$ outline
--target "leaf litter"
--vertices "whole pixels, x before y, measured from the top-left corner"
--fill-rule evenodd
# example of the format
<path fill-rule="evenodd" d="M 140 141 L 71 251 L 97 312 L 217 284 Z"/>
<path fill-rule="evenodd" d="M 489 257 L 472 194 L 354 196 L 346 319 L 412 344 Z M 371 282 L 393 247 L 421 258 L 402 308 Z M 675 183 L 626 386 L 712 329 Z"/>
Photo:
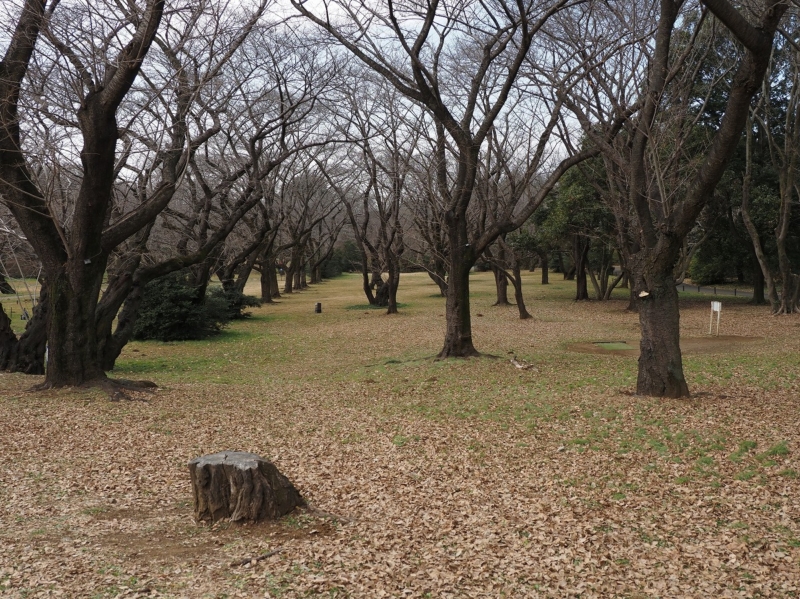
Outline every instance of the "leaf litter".
<path fill-rule="evenodd" d="M 796 597 L 800 592 L 799 406 L 797 316 L 773 318 L 765 310 L 738 303 L 725 307 L 727 333 L 764 340 L 684 357 L 692 400 L 659 400 L 634 396 L 635 357 L 570 353 L 569 344 L 636 336 L 637 316 L 624 312 L 624 300 L 578 305 L 568 301 L 569 285 L 527 286 L 535 320 L 518 321 L 513 309 L 491 308 L 491 280 L 482 274 L 473 279 L 474 306 L 485 316 L 473 324 L 477 346 L 504 359 L 433 362 L 443 331 L 438 304 L 423 276 L 408 275 L 400 289 L 408 308 L 396 317 L 345 310 L 359 301 L 354 278 L 331 281 L 258 310 L 254 319 L 211 343 L 175 344 L 138 343 L 125 350 L 119 376 L 155 379 L 162 387 L 142 402 L 108 402 L 101 392 L 70 390 L 27 393 L 35 377 L 0 375 L 0 596 L 135 597 Z M 187 462 L 193 457 L 226 449 L 251 451 L 273 460 L 311 504 L 273 524 L 200 526 L 193 521 Z M 684 301 L 681 322 L 685 336 L 701 337 L 707 314 L 705 301 Z M 326 303 L 323 319 L 308 313 L 317 300 Z M 533 369 L 520 371 L 504 357 L 510 353 Z"/>

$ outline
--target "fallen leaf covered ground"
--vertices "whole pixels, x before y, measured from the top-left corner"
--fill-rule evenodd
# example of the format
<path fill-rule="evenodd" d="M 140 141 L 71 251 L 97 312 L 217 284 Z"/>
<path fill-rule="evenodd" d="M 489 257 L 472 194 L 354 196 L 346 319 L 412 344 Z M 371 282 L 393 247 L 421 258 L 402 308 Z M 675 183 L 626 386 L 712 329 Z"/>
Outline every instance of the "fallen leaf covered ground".
<path fill-rule="evenodd" d="M 572 303 L 573 283 L 557 281 L 544 288 L 530 274 L 525 290 L 533 320 L 519 321 L 514 307 L 494 307 L 491 274 L 473 275 L 473 340 L 486 358 L 434 362 L 444 335 L 444 303 L 425 274 L 404 275 L 400 287 L 401 315 L 388 316 L 365 305 L 357 277 L 347 276 L 283 298 L 209 341 L 178 343 L 141 342 L 128 345 L 113 376 L 154 380 L 161 388 L 137 401 L 110 402 L 100 390 L 25 391 L 41 379 L 0 373 L 0 596 L 19 597 L 585 597 L 800 597 L 800 315 L 776 317 L 737 298 L 723 298 L 721 331 L 726 343 L 696 342 L 683 358 L 693 398 L 666 401 L 634 396 L 636 360 L 624 351 L 585 353 L 570 348 L 595 341 L 637 341 L 639 317 L 624 311 L 626 301 Z M 251 451 L 273 460 L 307 498 L 311 505 L 273 524 L 201 526 L 193 521 L 187 461 L 196 456 L 228 449 Z M 685 293 L 682 298 L 682 336 L 705 338 L 710 298 Z M 510 357 L 531 368 L 515 369 Z"/>

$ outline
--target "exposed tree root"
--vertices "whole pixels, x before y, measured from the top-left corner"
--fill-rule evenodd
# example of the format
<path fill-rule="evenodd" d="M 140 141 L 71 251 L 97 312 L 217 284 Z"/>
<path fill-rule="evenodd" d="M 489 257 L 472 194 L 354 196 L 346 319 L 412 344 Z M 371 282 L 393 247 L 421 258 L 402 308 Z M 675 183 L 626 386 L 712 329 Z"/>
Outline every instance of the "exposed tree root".
<path fill-rule="evenodd" d="M 140 397 L 133 396 L 128 392 L 145 393 L 153 393 L 159 387 L 153 382 L 144 380 L 136 381 L 125 379 L 110 379 L 105 377 L 93 379 L 75 387 L 76 388 L 84 389 L 99 388 L 106 392 L 110 401 L 130 400 L 131 401 L 148 401 Z M 68 386 L 55 385 L 46 381 L 29 389 L 30 392 L 39 392 Z"/>

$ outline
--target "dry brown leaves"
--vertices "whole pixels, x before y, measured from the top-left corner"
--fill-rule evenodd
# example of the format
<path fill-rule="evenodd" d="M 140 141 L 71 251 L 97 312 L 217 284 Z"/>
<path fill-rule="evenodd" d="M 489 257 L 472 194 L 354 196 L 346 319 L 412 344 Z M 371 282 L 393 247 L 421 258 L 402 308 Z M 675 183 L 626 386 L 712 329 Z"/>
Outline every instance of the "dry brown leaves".
<path fill-rule="evenodd" d="M 636 338 L 636 316 L 622 312 L 623 302 L 577 305 L 566 300 L 569 289 L 528 287 L 534 322 L 516 320 L 513 308 L 492 308 L 488 277 L 475 279 L 475 339 L 479 348 L 503 358 L 440 363 L 430 360 L 442 339 L 441 304 L 422 275 L 404 277 L 400 298 L 410 306 L 395 319 L 374 311 L 342 309 L 361 302 L 354 279 L 326 283 L 261 311 L 280 316 L 239 325 L 255 335 L 224 345 L 137 344 L 126 352 L 128 368 L 139 353 L 166 361 L 163 372 L 145 373 L 165 386 L 142 402 L 108 402 L 101 393 L 70 390 L 30 394 L 31 377 L 0 374 L 0 595 L 86 597 L 791 597 L 800 596 L 800 553 L 798 317 L 771 318 L 760 308 L 732 304 L 722 313 L 727 334 L 764 337 L 765 341 L 686 357 L 692 401 L 658 401 L 630 395 L 635 359 L 566 352 L 570 342 Z M 228 449 L 251 451 L 273 459 L 308 498 L 312 507 L 273 524 L 201 527 L 193 522 L 187 463 L 194 456 Z M 182 351 L 209 351 L 239 383 L 216 384 L 216 361 L 180 371 Z M 685 335 L 700 336 L 708 318 L 706 302 L 687 305 L 681 317 Z M 510 350 L 537 369 L 519 371 L 506 358 Z M 316 300 L 324 303 L 323 315 L 311 314 Z M 277 551 L 237 567 L 230 564 Z"/>

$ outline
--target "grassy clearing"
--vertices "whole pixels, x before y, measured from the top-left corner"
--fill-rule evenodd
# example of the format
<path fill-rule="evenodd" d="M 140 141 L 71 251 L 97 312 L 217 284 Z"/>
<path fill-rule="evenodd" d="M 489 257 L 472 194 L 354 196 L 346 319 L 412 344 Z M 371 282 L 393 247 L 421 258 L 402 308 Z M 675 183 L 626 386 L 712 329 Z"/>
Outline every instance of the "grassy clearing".
<path fill-rule="evenodd" d="M 0 591 L 16 597 L 51 587 L 72 596 L 160 595 L 164 596 L 327 597 L 555 597 L 797 596 L 800 565 L 798 381 L 800 362 L 798 317 L 772 318 L 765 310 L 724 298 L 721 333 L 764 339 L 684 356 L 692 400 L 658 400 L 633 396 L 637 364 L 634 356 L 579 353 L 566 349 L 573 343 L 638 339 L 638 318 L 625 312 L 626 290 L 611 302 L 573 303 L 573 283 L 557 281 L 543 288 L 531 274 L 524 290 L 533 321 L 519 321 L 515 307 L 495 307 L 491 273 L 472 275 L 474 341 L 486 358 L 435 362 L 444 334 L 444 301 L 424 274 L 402 276 L 400 314 L 391 317 L 363 305 L 359 277 L 346 276 L 266 305 L 212 340 L 182 343 L 136 342 L 126 347 L 114 376 L 155 380 L 162 388 L 146 402 L 110 403 L 93 391 L 23 392 L 35 378 L 0 375 L 0 450 L 7 459 L 0 471 Z M 272 458 L 317 508 L 268 525 L 197 527 L 192 521 L 186 462 L 196 455 L 237 448 Z M 702 337 L 708 326 L 708 301 L 682 296 L 682 336 Z M 249 568 L 230 568 L 231 561 L 279 548 L 282 552 Z M 519 371 L 509 362 L 510 352 L 534 367 Z"/>

